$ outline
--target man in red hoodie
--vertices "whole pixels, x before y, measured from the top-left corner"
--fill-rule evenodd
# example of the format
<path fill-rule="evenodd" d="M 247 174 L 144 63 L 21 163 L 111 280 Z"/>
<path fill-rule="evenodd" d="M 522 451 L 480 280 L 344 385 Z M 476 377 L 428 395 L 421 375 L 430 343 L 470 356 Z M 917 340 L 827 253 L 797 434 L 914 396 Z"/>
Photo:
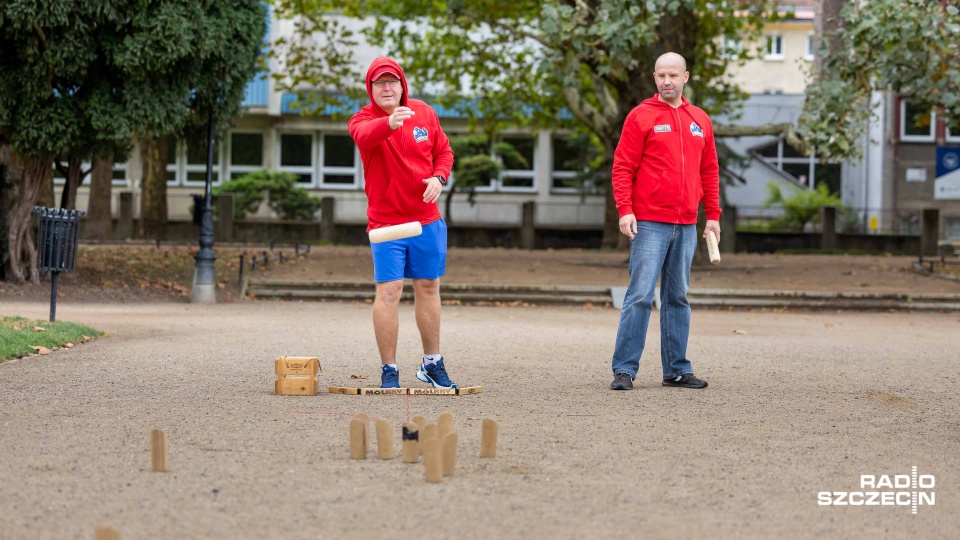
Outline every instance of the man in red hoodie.
<path fill-rule="evenodd" d="M 395 360 L 399 325 L 398 308 L 405 278 L 413 279 L 416 321 L 421 335 L 424 355 L 416 376 L 436 388 L 456 388 L 448 376 L 440 350 L 440 308 L 439 279 L 445 272 L 447 229 L 440 215 L 437 201 L 451 171 L 454 156 L 434 110 L 424 102 L 409 98 L 407 82 L 399 64 L 390 58 L 380 57 L 371 62 L 366 75 L 366 88 L 371 102 L 352 116 L 348 123 L 349 131 L 359 149 L 363 166 L 368 209 L 368 230 L 419 220 L 423 231 L 419 236 L 371 244 L 376 292 L 373 310 L 375 333 L 382 364 L 381 388 L 399 388 L 399 371 Z"/>
<path fill-rule="evenodd" d="M 675 53 L 666 53 L 657 59 L 654 76 L 659 94 L 644 101 L 627 115 L 614 158 L 612 184 L 615 201 L 620 215 L 619 228 L 630 240 L 630 279 L 622 309 L 612 362 L 614 377 L 611 390 L 632 390 L 644 347 L 658 276 L 660 280 L 661 305 L 660 309 L 662 386 L 706 388 L 707 382 L 694 376 L 691 363 L 686 357 L 691 314 L 687 295 L 691 265 L 696 247 L 696 223 L 699 203 L 703 203 L 707 219 L 704 235 L 710 230 L 720 239 L 719 168 L 712 124 L 705 112 L 689 103 L 681 94 L 689 76 L 683 57 Z"/>

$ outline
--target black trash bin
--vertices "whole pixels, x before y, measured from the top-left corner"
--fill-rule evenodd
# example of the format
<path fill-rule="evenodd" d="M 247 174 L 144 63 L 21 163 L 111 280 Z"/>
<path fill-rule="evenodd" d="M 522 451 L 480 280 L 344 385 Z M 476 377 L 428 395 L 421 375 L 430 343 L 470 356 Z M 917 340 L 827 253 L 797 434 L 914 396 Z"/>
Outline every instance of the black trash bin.
<path fill-rule="evenodd" d="M 50 321 L 55 322 L 56 303 L 58 278 L 61 272 L 71 272 L 75 270 L 76 258 L 78 229 L 80 218 L 87 214 L 82 211 L 35 206 L 32 211 L 40 216 L 40 220 L 37 240 L 38 254 L 38 269 L 52 272 Z"/>

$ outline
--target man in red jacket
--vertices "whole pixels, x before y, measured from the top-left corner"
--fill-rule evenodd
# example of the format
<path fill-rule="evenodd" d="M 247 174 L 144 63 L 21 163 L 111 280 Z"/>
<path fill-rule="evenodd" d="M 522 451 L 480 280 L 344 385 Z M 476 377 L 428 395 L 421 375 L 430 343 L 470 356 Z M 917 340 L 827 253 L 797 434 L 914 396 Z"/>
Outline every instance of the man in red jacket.
<path fill-rule="evenodd" d="M 451 171 L 454 156 L 434 110 L 424 102 L 409 98 L 407 82 L 399 64 L 390 58 L 380 57 L 371 62 L 366 75 L 366 88 L 371 102 L 352 116 L 348 123 L 349 131 L 359 149 L 363 166 L 368 207 L 368 230 L 419 220 L 423 231 L 419 236 L 372 244 L 376 293 L 373 309 L 375 333 L 382 364 L 381 388 L 399 388 L 399 373 L 396 361 L 397 338 L 399 325 L 398 308 L 405 278 L 412 278 L 415 295 L 415 313 L 425 355 L 415 376 L 437 388 L 456 388 L 448 376 L 440 350 L 440 308 L 439 279 L 445 272 L 447 228 L 439 213 L 437 201 Z"/>
<path fill-rule="evenodd" d="M 668 52 L 657 59 L 654 76 L 659 94 L 644 101 L 627 115 L 614 158 L 612 184 L 615 201 L 620 215 L 619 228 L 630 240 L 630 279 L 622 309 L 612 362 L 614 377 L 611 390 L 632 390 L 643 350 L 658 277 L 660 281 L 660 306 L 662 386 L 706 388 L 707 382 L 694 376 L 691 363 L 686 357 L 691 311 L 686 295 L 689 285 L 690 268 L 696 247 L 696 223 L 699 203 L 703 203 L 707 219 L 704 235 L 710 230 L 720 239 L 719 168 L 712 124 L 705 112 L 689 103 L 681 94 L 689 76 L 683 56 Z"/>

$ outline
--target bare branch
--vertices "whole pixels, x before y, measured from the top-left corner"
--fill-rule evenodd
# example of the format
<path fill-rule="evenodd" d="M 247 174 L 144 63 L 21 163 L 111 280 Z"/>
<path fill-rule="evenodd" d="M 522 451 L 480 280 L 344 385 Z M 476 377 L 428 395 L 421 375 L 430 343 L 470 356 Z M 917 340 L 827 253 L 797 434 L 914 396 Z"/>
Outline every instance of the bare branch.
<path fill-rule="evenodd" d="M 747 126 L 714 125 L 714 132 L 716 137 L 742 137 L 772 135 L 775 136 L 783 136 L 788 144 L 802 153 L 807 153 L 808 147 L 806 143 L 795 131 L 793 124 L 789 123 L 779 123 L 775 124 L 767 124 Z"/>

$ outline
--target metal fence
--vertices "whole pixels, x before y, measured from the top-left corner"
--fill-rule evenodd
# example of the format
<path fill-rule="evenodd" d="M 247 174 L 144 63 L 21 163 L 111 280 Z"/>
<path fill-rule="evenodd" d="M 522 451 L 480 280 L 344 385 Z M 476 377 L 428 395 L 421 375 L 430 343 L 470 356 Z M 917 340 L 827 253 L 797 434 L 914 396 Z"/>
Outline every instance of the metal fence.
<path fill-rule="evenodd" d="M 837 207 L 836 220 L 836 232 L 848 234 L 869 234 L 903 236 L 915 236 L 921 234 L 921 211 L 886 208 Z M 822 232 L 819 209 L 811 209 L 811 219 L 801 224 L 798 219 L 793 219 L 783 206 L 737 206 L 736 227 L 738 231 L 751 232 L 808 232 L 817 233 Z"/>

